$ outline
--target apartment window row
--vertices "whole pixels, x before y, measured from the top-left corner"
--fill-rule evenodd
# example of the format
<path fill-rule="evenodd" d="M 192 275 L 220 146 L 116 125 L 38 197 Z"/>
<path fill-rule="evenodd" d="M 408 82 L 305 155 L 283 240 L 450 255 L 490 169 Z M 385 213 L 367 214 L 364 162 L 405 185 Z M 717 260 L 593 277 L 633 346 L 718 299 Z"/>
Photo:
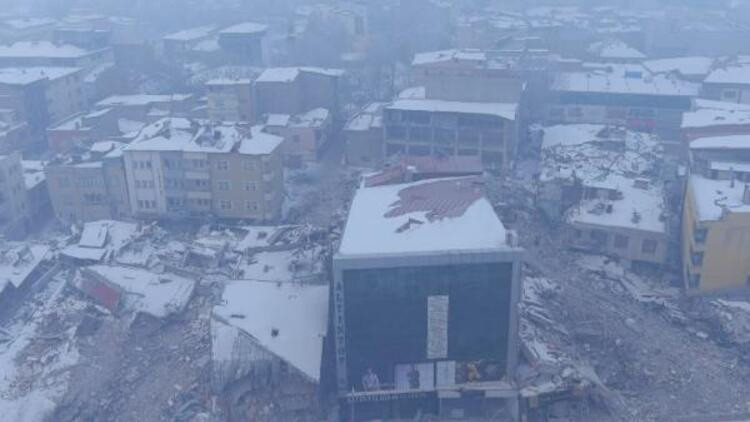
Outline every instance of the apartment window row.
<path fill-rule="evenodd" d="M 185 187 L 185 183 L 183 179 L 179 179 L 167 178 L 165 180 L 165 184 L 166 188 L 183 188 Z"/>
<path fill-rule="evenodd" d="M 589 240 L 602 248 L 608 246 L 610 235 L 603 230 L 597 229 L 593 229 L 588 232 Z M 642 254 L 652 255 L 656 253 L 658 248 L 658 241 L 654 239 L 644 239 L 641 243 L 640 248 Z M 619 234 L 615 234 L 613 237 L 613 245 L 615 249 L 625 249 L 629 247 L 630 243 L 630 238 L 627 236 Z M 583 241 L 584 235 L 584 230 L 576 229 L 574 233 L 576 238 Z"/>
<path fill-rule="evenodd" d="M 192 160 L 191 161 L 192 167 L 198 169 L 203 169 L 208 167 L 208 161 L 206 160 L 198 159 L 194 159 Z"/>
<path fill-rule="evenodd" d="M 94 177 L 95 178 L 83 178 L 79 180 L 78 185 L 80 187 L 94 187 L 103 186 L 104 182 L 102 178 L 98 178 Z"/>
<path fill-rule="evenodd" d="M 217 189 L 220 191 L 228 191 L 232 188 L 231 187 L 230 181 L 225 180 L 221 180 L 217 182 Z"/>
<path fill-rule="evenodd" d="M 258 212 L 260 208 L 258 203 L 254 201 L 245 201 L 244 205 L 247 212 L 256 213 Z M 234 205 L 232 201 L 228 200 L 219 200 L 218 203 L 218 209 L 225 211 L 229 211 L 233 209 Z"/>
<path fill-rule="evenodd" d="M 135 188 L 140 189 L 152 189 L 156 186 L 155 185 L 153 180 L 135 180 Z"/>
<path fill-rule="evenodd" d="M 216 162 L 216 169 L 222 171 L 228 171 L 229 169 L 229 162 L 225 160 L 221 160 Z"/>
<path fill-rule="evenodd" d="M 155 200 L 138 200 L 137 203 L 139 209 L 149 210 L 152 209 L 156 209 L 157 205 Z"/>
<path fill-rule="evenodd" d="M 86 193 L 88 194 L 83 194 L 83 202 L 87 204 L 99 204 L 104 202 L 105 198 L 103 194 L 95 193 Z"/>
<path fill-rule="evenodd" d="M 151 169 L 152 165 L 151 161 L 133 161 L 133 168 L 136 169 Z"/>

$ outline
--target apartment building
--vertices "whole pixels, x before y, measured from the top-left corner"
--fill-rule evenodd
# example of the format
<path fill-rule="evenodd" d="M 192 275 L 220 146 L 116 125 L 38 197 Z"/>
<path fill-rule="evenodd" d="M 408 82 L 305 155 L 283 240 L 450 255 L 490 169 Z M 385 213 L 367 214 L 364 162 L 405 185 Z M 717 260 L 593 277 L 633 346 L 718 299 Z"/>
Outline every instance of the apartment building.
<path fill-rule="evenodd" d="M 126 145 L 116 142 L 104 141 L 94 144 L 86 154 L 59 157 L 47 164 L 44 169 L 51 203 L 57 220 L 69 223 L 77 223 L 107 219 L 120 219 L 131 215 L 128 191 L 126 183 L 124 163 L 122 157 L 122 148 Z"/>
<path fill-rule="evenodd" d="M 490 103 L 466 102 L 426 99 L 398 99 L 384 108 L 383 124 L 385 128 L 384 152 L 386 158 L 394 156 L 407 155 L 423 156 L 428 155 L 439 156 L 466 155 L 480 157 L 486 168 L 501 171 L 509 169 L 515 155 L 517 139 L 517 103 Z"/>
<path fill-rule="evenodd" d="M 230 62 L 240 65 L 248 65 L 261 66 L 264 64 L 266 55 L 264 51 L 263 39 L 268 31 L 268 26 L 261 24 L 250 22 L 245 22 L 220 30 L 218 36 L 218 44 L 227 57 Z"/>
<path fill-rule="evenodd" d="M 158 121 L 144 129 L 139 137 L 124 149 L 125 171 L 130 199 L 130 206 L 135 216 L 146 218 L 212 217 L 258 221 L 270 221 L 280 218 L 283 199 L 283 183 L 281 146 L 284 138 L 264 132 L 260 128 L 247 125 L 225 124 L 215 125 L 177 118 L 169 118 Z"/>
<path fill-rule="evenodd" d="M 24 238 L 30 229 L 29 211 L 27 201 L 25 185 L 20 153 L 15 152 L 10 154 L 0 156 L 0 228 L 4 237 L 15 240 Z"/>
<path fill-rule="evenodd" d="M 213 79 L 206 82 L 207 96 L 208 117 L 211 121 L 224 122 L 239 122 L 254 123 L 256 118 L 253 108 L 252 87 L 252 79 L 235 79 L 223 78 L 221 79 Z"/>
<path fill-rule="evenodd" d="M 29 67 L 27 68 L 0 68 L 0 107 L 14 110 L 18 112 L 18 117 L 28 123 L 32 136 L 37 143 L 41 143 L 45 138 L 45 131 L 51 123 L 57 122 L 76 114 L 85 108 L 86 103 L 83 91 L 83 74 L 80 68 L 44 67 Z"/>
<path fill-rule="evenodd" d="M 682 253 L 684 284 L 688 291 L 699 292 L 750 287 L 750 135 L 731 135 L 695 139 L 690 144 L 690 168 L 683 210 L 682 238 L 683 244 Z"/>
<path fill-rule="evenodd" d="M 67 44 L 56 44 L 49 41 L 21 41 L 8 45 L 0 45 L 0 67 L 18 66 L 43 67 L 75 67 L 85 69 L 91 69 L 101 64 L 114 62 L 114 53 L 110 47 L 89 50 Z"/>
<path fill-rule="evenodd" d="M 269 114 L 283 114 L 294 115 L 306 112 L 315 108 L 325 108 L 335 115 L 339 110 L 340 106 L 339 101 L 341 94 L 341 81 L 344 71 L 339 69 L 329 69 L 310 67 L 286 67 L 282 68 L 267 68 L 254 82 L 254 90 L 256 111 L 258 116 Z"/>
<path fill-rule="evenodd" d="M 412 63 L 412 81 L 414 86 L 424 86 L 426 98 L 455 101 L 510 103 L 519 103 L 524 87 L 524 79 L 518 58 L 498 55 L 483 50 L 467 49 L 453 49 L 416 54 Z"/>
<path fill-rule="evenodd" d="M 384 157 L 384 149 L 383 138 L 384 134 L 382 113 L 386 103 L 378 102 L 369 104 L 351 118 L 344 127 L 344 135 L 346 144 L 345 155 L 347 164 L 354 167 L 374 168 L 378 168 L 382 165 Z"/>
<path fill-rule="evenodd" d="M 655 136 L 602 125 L 579 124 L 544 127 L 542 138 L 542 162 L 538 186 L 537 205 L 551 220 L 565 223 L 564 230 L 568 245 L 575 249 L 617 257 L 632 267 L 647 266 L 660 266 L 666 263 L 669 250 L 668 210 L 663 179 L 660 170 L 663 166 L 661 142 Z"/>
<path fill-rule="evenodd" d="M 352 422 L 373 420 L 412 419 L 428 414 L 444 418 L 513 420 L 518 411 L 518 388 L 514 382 L 518 353 L 518 304 L 521 286 L 520 274 L 524 251 L 513 244 L 512 238 L 483 194 L 478 178 L 423 179 L 412 183 L 387 183 L 361 187 L 354 197 L 339 250 L 333 259 L 333 314 L 337 391 L 341 409 L 341 420 Z"/>
<path fill-rule="evenodd" d="M 328 144 L 332 129 L 332 118 L 330 112 L 323 108 L 318 108 L 296 115 L 271 114 L 266 116 L 265 131 L 278 135 L 284 138 L 282 150 L 285 164 L 290 167 L 300 167 L 303 162 L 315 162 L 321 156 Z"/>
<path fill-rule="evenodd" d="M 682 113 L 691 109 L 691 99 L 698 96 L 700 86 L 671 76 L 647 74 L 642 67 L 622 66 L 611 66 L 605 69 L 576 72 L 566 72 L 556 75 L 551 82 L 549 101 L 546 108 L 545 120 L 548 124 L 575 123 L 606 124 L 626 127 L 628 129 L 658 134 L 663 141 L 673 141 L 676 149 L 683 149 L 680 141 Z"/>

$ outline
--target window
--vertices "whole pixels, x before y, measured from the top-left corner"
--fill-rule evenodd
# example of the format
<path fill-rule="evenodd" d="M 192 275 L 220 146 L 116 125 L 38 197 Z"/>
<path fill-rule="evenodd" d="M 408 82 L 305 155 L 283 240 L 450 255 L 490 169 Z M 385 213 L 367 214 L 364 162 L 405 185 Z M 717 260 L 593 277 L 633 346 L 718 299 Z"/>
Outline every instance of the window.
<path fill-rule="evenodd" d="M 653 254 L 656 252 L 658 244 L 656 240 L 652 239 L 645 239 L 642 244 L 642 253 L 647 254 Z"/>
<path fill-rule="evenodd" d="M 170 160 L 164 158 L 163 163 L 164 168 L 169 169 L 171 168 L 171 164 Z"/>
<path fill-rule="evenodd" d="M 231 201 L 227 200 L 222 200 L 220 201 L 219 202 L 219 208 L 222 210 L 230 210 L 232 209 L 232 205 Z"/>
<path fill-rule="evenodd" d="M 731 101 L 735 101 L 738 99 L 739 95 L 738 91 L 734 89 L 726 89 L 722 90 L 721 95 L 722 100 Z"/>
<path fill-rule="evenodd" d="M 554 107 L 550 109 L 549 114 L 551 118 L 560 118 L 564 117 L 564 109 L 560 107 Z"/>
<path fill-rule="evenodd" d="M 216 166 L 216 168 L 217 170 L 226 171 L 229 169 L 229 165 L 228 161 L 224 160 L 220 161 L 217 161 Z"/>
<path fill-rule="evenodd" d="M 229 191 L 230 189 L 230 182 L 225 180 L 223 180 L 217 182 L 217 189 L 220 191 Z"/>
<path fill-rule="evenodd" d="M 604 231 L 595 229 L 590 232 L 590 236 L 591 240 L 598 244 L 606 244 L 608 239 L 607 235 Z"/>
<path fill-rule="evenodd" d="M 390 139 L 402 139 L 406 138 L 406 128 L 402 126 L 388 126 L 387 129 L 387 138 Z"/>
<path fill-rule="evenodd" d="M 430 124 L 430 114 L 426 112 L 420 111 L 405 111 L 403 114 L 403 121 L 420 124 Z"/>
<path fill-rule="evenodd" d="M 250 212 L 257 212 L 258 210 L 258 205 L 256 202 L 252 201 L 246 201 L 246 210 Z"/>
<path fill-rule="evenodd" d="M 627 236 L 621 235 L 616 235 L 614 240 L 614 244 L 615 248 L 622 249 L 623 249 L 627 248 L 629 243 L 629 239 Z"/>
<path fill-rule="evenodd" d="M 245 191 L 251 191 L 253 192 L 257 190 L 257 183 L 255 182 L 250 181 L 245 183 Z"/>
<path fill-rule="evenodd" d="M 696 244 L 701 244 L 705 243 L 707 236 L 708 232 L 708 228 L 695 228 L 694 233 L 694 240 Z"/>
<path fill-rule="evenodd" d="M 205 168 L 207 164 L 206 160 L 194 159 L 192 162 L 194 168 L 201 168 L 199 169 Z"/>
<path fill-rule="evenodd" d="M 244 170 L 248 171 L 252 171 L 255 170 L 256 166 L 255 167 L 255 162 L 251 160 L 246 160 L 243 162 L 243 166 Z"/>
<path fill-rule="evenodd" d="M 429 141 L 431 136 L 431 132 L 430 128 L 420 127 L 411 127 L 409 131 L 409 138 L 412 140 L 425 141 Z"/>
<path fill-rule="evenodd" d="M 704 257 L 704 253 L 702 252 L 692 252 L 691 255 L 691 263 L 695 266 L 702 266 Z"/>

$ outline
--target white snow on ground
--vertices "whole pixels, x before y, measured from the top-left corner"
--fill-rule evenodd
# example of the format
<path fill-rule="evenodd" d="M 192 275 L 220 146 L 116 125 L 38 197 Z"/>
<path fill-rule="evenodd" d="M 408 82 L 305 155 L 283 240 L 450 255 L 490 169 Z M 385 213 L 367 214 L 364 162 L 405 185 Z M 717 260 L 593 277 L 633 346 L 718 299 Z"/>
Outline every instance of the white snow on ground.
<path fill-rule="evenodd" d="M 304 286 L 291 283 L 243 282 L 228 283 L 223 295 L 223 304 L 214 308 L 214 314 L 247 333 L 257 340 L 260 345 L 295 367 L 314 380 L 319 380 L 324 338 L 326 334 L 328 313 L 328 286 Z"/>

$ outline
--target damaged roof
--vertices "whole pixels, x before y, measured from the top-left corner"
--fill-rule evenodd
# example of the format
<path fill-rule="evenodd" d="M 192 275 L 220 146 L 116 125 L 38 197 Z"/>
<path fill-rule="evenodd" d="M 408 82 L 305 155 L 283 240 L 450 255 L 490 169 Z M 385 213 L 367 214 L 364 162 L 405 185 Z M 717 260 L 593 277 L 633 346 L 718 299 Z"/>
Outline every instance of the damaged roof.
<path fill-rule="evenodd" d="M 339 255 L 367 255 L 491 249 L 509 248 L 506 242 L 506 229 L 483 194 L 480 179 L 473 177 L 430 180 L 404 184 L 360 188 L 354 198 L 339 251 Z"/>

